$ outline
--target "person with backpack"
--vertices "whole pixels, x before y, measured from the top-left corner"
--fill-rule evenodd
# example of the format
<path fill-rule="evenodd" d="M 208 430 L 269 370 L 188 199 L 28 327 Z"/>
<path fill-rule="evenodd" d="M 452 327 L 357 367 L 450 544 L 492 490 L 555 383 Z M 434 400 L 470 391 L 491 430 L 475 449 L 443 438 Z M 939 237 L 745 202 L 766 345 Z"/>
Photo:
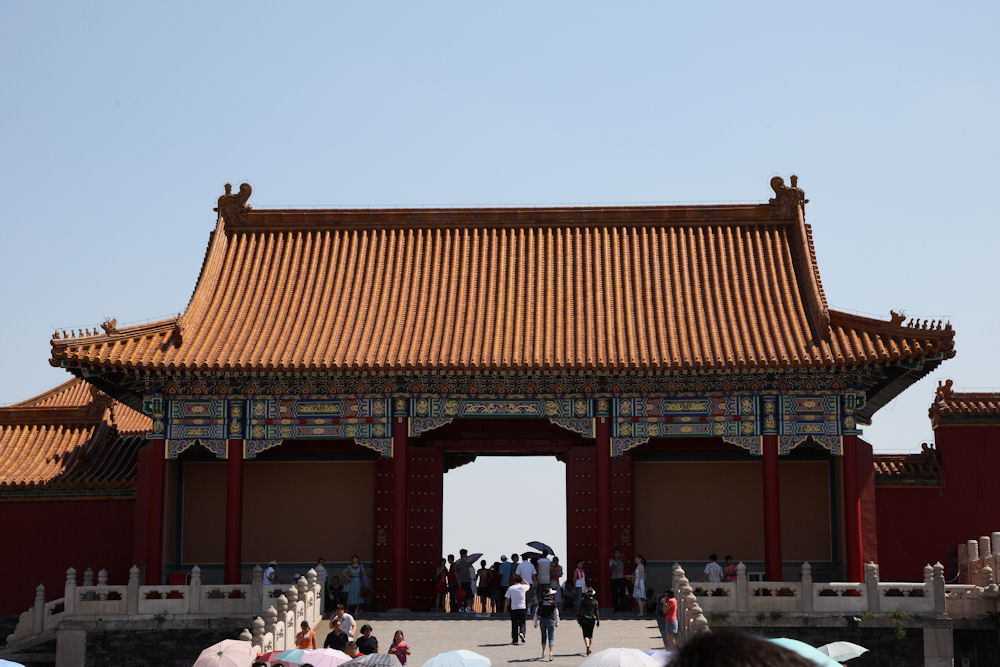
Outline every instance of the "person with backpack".
<path fill-rule="evenodd" d="M 598 604 L 595 598 L 596 592 L 591 586 L 585 590 L 579 606 L 577 616 L 577 622 L 581 627 L 586 649 L 586 655 L 590 655 L 593 635 L 595 624 L 599 626 L 600 624 Z"/>
<path fill-rule="evenodd" d="M 541 627 L 541 642 L 542 650 L 541 659 L 544 660 L 546 655 L 546 643 L 548 647 L 548 660 L 553 661 L 554 630 L 558 625 L 560 620 L 558 607 L 555 601 L 554 591 L 550 588 L 544 594 L 536 607 L 533 619 L 533 624 L 535 628 Z"/>

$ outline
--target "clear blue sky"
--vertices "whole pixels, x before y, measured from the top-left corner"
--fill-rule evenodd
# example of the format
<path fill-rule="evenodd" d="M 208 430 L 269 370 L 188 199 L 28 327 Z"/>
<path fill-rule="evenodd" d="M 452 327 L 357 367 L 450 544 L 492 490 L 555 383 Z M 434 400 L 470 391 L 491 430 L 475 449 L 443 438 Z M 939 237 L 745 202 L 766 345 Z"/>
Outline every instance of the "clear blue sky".
<path fill-rule="evenodd" d="M 953 377 L 958 389 L 1000 386 L 996 258 L 1000 237 L 996 202 L 1000 128 L 1000 4 L 983 3 L 539 3 L 231 3 L 42 3 L 5 1 L 0 6 L 0 213 L 4 326 L 0 327 L 0 403 L 14 402 L 51 387 L 67 376 L 46 364 L 53 329 L 96 325 L 107 315 L 129 324 L 183 311 L 197 275 L 223 182 L 252 182 L 256 207 L 766 201 L 770 175 L 797 173 L 807 194 L 824 286 L 832 306 L 884 317 L 892 307 L 922 318 L 949 317 L 956 328 L 958 356 L 879 413 L 866 435 L 879 450 L 911 451 L 932 437 L 925 412 L 938 378 Z M 456 525 L 475 525 L 474 509 L 450 502 L 445 517 Z"/>

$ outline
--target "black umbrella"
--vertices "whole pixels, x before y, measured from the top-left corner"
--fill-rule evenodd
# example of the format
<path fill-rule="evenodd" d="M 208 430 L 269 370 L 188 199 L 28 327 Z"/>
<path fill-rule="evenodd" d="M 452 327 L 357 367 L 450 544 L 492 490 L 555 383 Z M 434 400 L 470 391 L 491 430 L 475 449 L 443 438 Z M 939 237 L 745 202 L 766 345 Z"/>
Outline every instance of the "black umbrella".
<path fill-rule="evenodd" d="M 537 559 L 542 557 L 542 554 L 537 552 L 526 552 L 522 554 L 522 560 L 526 561 L 533 560 Z"/>
<path fill-rule="evenodd" d="M 541 552 L 549 554 L 554 554 L 554 550 L 546 544 L 540 541 L 527 542 L 527 546 L 531 547 Z"/>

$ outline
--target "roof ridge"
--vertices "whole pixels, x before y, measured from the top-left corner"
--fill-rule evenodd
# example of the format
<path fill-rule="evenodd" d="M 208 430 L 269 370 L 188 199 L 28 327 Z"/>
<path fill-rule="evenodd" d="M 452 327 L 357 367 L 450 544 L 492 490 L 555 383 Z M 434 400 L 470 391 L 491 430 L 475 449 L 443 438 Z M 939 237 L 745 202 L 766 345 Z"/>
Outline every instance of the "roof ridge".
<path fill-rule="evenodd" d="M 5 406 L 0 406 L 0 409 L 20 407 L 31 407 L 48 399 L 78 383 L 84 382 L 81 378 L 71 377 L 70 379 L 33 397 Z"/>

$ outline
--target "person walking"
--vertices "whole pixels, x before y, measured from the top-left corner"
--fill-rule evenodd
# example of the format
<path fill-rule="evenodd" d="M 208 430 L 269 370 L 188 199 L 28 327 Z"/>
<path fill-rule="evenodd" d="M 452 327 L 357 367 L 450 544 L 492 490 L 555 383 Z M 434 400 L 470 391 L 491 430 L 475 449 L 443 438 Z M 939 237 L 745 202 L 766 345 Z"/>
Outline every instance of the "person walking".
<path fill-rule="evenodd" d="M 454 555 L 450 553 L 447 558 L 448 564 L 448 573 L 447 577 L 449 593 L 449 611 L 452 613 L 459 613 L 457 597 L 458 586 L 457 573 L 457 567 Z"/>
<path fill-rule="evenodd" d="M 355 641 L 359 652 L 363 655 L 368 655 L 378 653 L 379 646 L 377 638 L 372 635 L 373 629 L 369 624 L 364 624 L 360 629 L 362 636 Z"/>
<path fill-rule="evenodd" d="M 723 576 L 725 582 L 736 582 L 737 578 L 737 566 L 733 563 L 733 559 L 731 555 L 727 555 L 724 557 Z"/>
<path fill-rule="evenodd" d="M 505 594 L 505 610 L 510 612 L 512 645 L 519 642 L 525 643 L 526 621 L 526 597 L 530 586 L 524 582 L 518 574 L 513 575 L 514 582 L 507 590 Z"/>
<path fill-rule="evenodd" d="M 301 631 L 295 635 L 295 646 L 299 649 L 316 649 L 315 638 L 315 632 L 311 630 L 308 621 L 301 621 Z"/>
<path fill-rule="evenodd" d="M 492 597 L 491 590 L 491 584 L 492 572 L 487 566 L 487 560 L 481 560 L 479 569 L 476 574 L 477 584 L 476 590 L 480 600 L 481 606 L 482 613 L 490 613 L 489 604 Z"/>
<path fill-rule="evenodd" d="M 554 630 L 559 624 L 560 620 L 558 608 L 554 598 L 554 591 L 550 588 L 542 594 L 533 616 L 533 626 L 541 629 L 541 643 L 542 651 L 540 659 L 544 660 L 546 655 L 546 645 L 548 645 L 548 660 L 553 661 Z"/>
<path fill-rule="evenodd" d="M 553 556 L 551 570 L 551 588 L 555 590 L 555 599 L 558 606 L 561 612 L 563 608 L 563 598 L 561 580 L 563 576 L 564 572 L 558 557 Z"/>
<path fill-rule="evenodd" d="M 707 581 L 710 583 L 720 583 L 724 575 L 722 568 L 717 562 L 717 554 L 713 553 L 709 555 L 709 561 L 705 566 L 703 574 L 698 581 Z"/>
<path fill-rule="evenodd" d="M 595 598 L 596 593 L 593 588 L 588 587 L 584 592 L 584 596 L 580 603 L 577 614 L 577 621 L 581 628 L 586 650 L 586 655 L 590 655 L 595 624 L 599 627 L 600 624 L 598 603 Z"/>
<path fill-rule="evenodd" d="M 536 578 L 535 582 L 537 587 L 537 593 L 540 601 L 544 597 L 547 591 L 551 589 L 551 569 L 552 561 L 548 557 L 547 552 L 542 552 L 541 556 L 536 563 Z"/>
<path fill-rule="evenodd" d="M 342 630 L 349 639 L 353 638 L 355 633 L 356 623 L 354 617 L 345 611 L 345 608 L 342 604 L 337 606 L 330 618 L 329 625 L 333 630 L 335 622 L 339 623 Z"/>
<path fill-rule="evenodd" d="M 586 575 L 583 560 L 578 560 L 573 574 L 574 590 L 574 607 L 579 610 L 584 590 L 587 588 L 586 583 Z"/>
<path fill-rule="evenodd" d="M 471 580 L 473 575 L 472 567 L 468 560 L 468 550 L 463 548 L 460 551 L 459 557 L 454 567 L 460 591 L 464 591 L 464 597 L 460 592 L 458 595 L 458 604 L 461 611 L 468 612 L 472 611 L 473 595 Z"/>
<path fill-rule="evenodd" d="M 407 665 L 407 656 L 411 655 L 411 648 L 404 638 L 404 634 L 401 630 L 397 630 L 394 634 L 392 643 L 388 649 L 388 653 L 396 656 L 403 665 Z"/>
<path fill-rule="evenodd" d="M 324 648 L 331 648 L 337 650 L 344 651 L 350 638 L 347 634 L 343 632 L 341 622 L 337 617 L 331 618 L 331 631 L 328 633 L 324 642 Z"/>
<path fill-rule="evenodd" d="M 613 608 L 615 612 L 626 611 L 626 595 L 625 560 L 621 549 L 616 548 L 609 562 L 613 602 Z"/>
<path fill-rule="evenodd" d="M 528 611 L 527 613 L 533 613 L 535 602 L 535 587 L 537 571 L 534 564 L 528 558 L 524 558 L 516 567 L 516 574 L 520 576 L 523 583 L 529 585 L 529 589 L 526 602 Z"/>

